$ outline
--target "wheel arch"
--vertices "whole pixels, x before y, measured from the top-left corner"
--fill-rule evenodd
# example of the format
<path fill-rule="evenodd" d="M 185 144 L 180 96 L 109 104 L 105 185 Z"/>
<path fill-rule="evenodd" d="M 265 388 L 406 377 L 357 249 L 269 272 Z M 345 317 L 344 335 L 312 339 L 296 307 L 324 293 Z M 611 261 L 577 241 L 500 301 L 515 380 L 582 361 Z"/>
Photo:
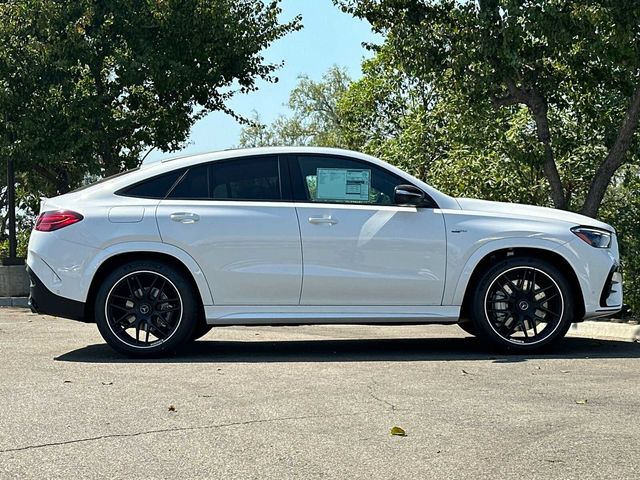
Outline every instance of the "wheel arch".
<path fill-rule="evenodd" d="M 179 259 L 165 252 L 149 251 L 128 251 L 115 254 L 105 259 L 98 267 L 92 279 L 89 287 L 85 304 L 85 318 L 93 318 L 96 294 L 101 284 L 110 272 L 116 268 L 131 261 L 149 260 L 150 261 L 159 261 L 168 264 L 181 271 L 191 284 L 198 300 L 198 308 L 200 320 L 204 322 L 205 316 L 203 293 L 194 276 L 190 269 Z"/>
<path fill-rule="evenodd" d="M 576 272 L 568 260 L 560 254 L 556 252 L 545 248 L 535 247 L 517 247 L 513 248 L 504 248 L 498 249 L 486 254 L 475 266 L 464 287 L 464 291 L 462 299 L 460 318 L 464 319 L 469 317 L 469 308 L 473 286 L 476 285 L 481 275 L 494 263 L 503 259 L 513 257 L 529 257 L 541 259 L 560 267 L 562 271 L 566 276 L 575 299 L 576 310 L 574 318 L 574 322 L 582 320 L 585 314 L 585 303 L 583 293 Z"/>

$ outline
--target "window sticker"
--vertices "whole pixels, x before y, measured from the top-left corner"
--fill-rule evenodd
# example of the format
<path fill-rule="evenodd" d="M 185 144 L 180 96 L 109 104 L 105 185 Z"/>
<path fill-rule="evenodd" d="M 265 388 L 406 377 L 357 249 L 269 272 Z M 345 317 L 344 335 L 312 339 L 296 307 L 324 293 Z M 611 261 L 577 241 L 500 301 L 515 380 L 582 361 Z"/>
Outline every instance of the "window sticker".
<path fill-rule="evenodd" d="M 317 200 L 364 201 L 368 201 L 371 185 L 371 170 L 365 169 L 317 168 Z"/>

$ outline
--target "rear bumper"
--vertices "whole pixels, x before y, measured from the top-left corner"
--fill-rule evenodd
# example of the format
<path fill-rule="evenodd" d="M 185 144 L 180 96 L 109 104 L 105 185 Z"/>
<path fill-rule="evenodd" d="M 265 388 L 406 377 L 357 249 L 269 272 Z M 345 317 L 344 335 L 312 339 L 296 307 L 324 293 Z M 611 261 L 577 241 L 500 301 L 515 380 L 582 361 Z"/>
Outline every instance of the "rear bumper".
<path fill-rule="evenodd" d="M 85 303 L 62 297 L 51 292 L 38 277 L 31 268 L 27 267 L 27 272 L 30 278 L 30 286 L 29 305 L 32 312 L 86 322 L 92 322 L 92 319 L 86 319 Z"/>

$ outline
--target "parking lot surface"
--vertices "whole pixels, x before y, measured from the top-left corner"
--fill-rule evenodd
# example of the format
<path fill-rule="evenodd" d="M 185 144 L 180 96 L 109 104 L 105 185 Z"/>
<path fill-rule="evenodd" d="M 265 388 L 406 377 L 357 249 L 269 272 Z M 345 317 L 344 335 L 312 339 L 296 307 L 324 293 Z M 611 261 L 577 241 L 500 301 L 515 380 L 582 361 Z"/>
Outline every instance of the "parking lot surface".
<path fill-rule="evenodd" d="M 219 328 L 194 344 L 188 353 L 162 360 L 138 361 L 121 357 L 104 345 L 95 326 L 28 313 L 20 309 L 0 309 L 0 478 L 107 478 L 317 479 L 323 478 L 384 479 L 638 479 L 640 470 L 640 344 L 570 338 L 555 352 L 536 357 L 506 356 L 490 353 L 455 326 L 366 327 L 346 326 Z M 405 437 L 389 435 L 395 425 L 407 431 Z"/>

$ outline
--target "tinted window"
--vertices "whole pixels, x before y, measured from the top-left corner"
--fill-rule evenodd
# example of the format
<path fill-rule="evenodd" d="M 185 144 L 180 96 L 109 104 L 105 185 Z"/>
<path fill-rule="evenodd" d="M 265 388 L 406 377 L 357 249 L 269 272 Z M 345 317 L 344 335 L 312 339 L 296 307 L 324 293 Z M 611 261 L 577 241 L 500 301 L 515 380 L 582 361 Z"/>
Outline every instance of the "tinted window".
<path fill-rule="evenodd" d="M 118 192 L 117 193 L 128 196 L 144 198 L 161 199 L 165 198 L 169 190 L 184 172 L 184 169 L 180 169 L 150 179 L 139 183 Z"/>
<path fill-rule="evenodd" d="M 206 164 L 202 166 L 194 167 L 190 168 L 187 173 L 172 190 L 169 194 L 167 198 L 174 199 L 209 199 L 209 187 L 208 172 L 209 168 Z"/>
<path fill-rule="evenodd" d="M 396 186 L 407 182 L 392 173 L 372 164 L 340 157 L 314 156 L 301 156 L 297 159 L 302 182 L 303 196 L 308 201 L 326 203 L 353 203 L 387 205 L 393 205 L 394 191 Z"/>
<path fill-rule="evenodd" d="M 281 200 L 281 194 L 278 161 L 277 157 L 261 157 L 257 158 L 241 159 L 216 163 L 211 164 L 212 186 L 211 197 L 215 200 Z"/>

